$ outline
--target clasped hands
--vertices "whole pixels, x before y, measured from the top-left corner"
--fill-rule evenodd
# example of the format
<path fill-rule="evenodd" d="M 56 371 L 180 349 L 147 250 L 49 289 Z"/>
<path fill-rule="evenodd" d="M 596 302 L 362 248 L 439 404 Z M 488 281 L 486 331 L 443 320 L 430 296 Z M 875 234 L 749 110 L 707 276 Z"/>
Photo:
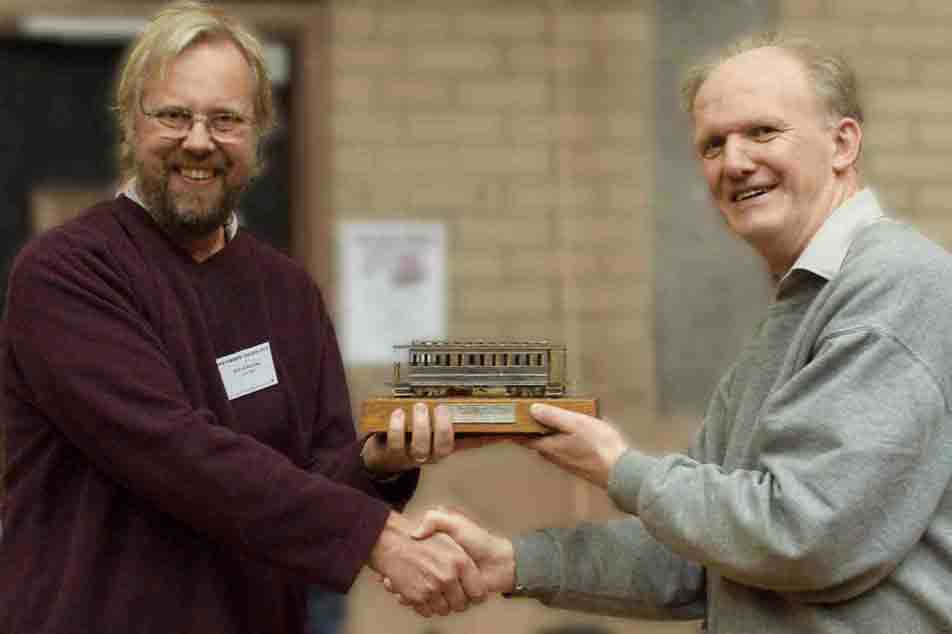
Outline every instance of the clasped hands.
<path fill-rule="evenodd" d="M 428 511 L 416 525 L 403 515 L 392 511 L 368 564 L 376 571 L 387 590 L 424 617 L 464 610 L 474 603 L 481 603 L 492 593 L 511 592 L 515 585 L 515 554 L 511 540 L 492 533 L 461 513 L 439 507 Z M 616 428 L 605 421 L 543 404 L 534 404 L 530 410 L 533 417 L 557 433 L 515 441 L 560 467 L 602 488 L 606 488 L 613 466 L 629 447 Z M 364 447 L 364 460 L 368 468 L 378 472 L 397 471 L 429 462 L 437 462 L 456 450 L 489 444 L 493 439 L 480 438 L 456 440 L 446 407 L 437 407 L 432 426 L 426 405 L 419 404 L 414 407 L 410 444 L 406 445 L 406 423 L 401 409 L 392 413 L 386 438 L 372 437 Z"/>

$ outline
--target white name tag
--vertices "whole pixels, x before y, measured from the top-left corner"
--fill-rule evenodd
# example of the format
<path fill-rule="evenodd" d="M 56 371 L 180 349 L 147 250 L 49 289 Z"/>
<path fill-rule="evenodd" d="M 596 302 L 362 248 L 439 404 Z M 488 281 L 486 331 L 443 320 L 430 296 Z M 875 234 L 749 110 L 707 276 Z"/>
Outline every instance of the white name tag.
<path fill-rule="evenodd" d="M 217 363 L 228 398 L 232 400 L 277 384 L 278 382 L 269 343 L 266 342 L 217 359 Z"/>

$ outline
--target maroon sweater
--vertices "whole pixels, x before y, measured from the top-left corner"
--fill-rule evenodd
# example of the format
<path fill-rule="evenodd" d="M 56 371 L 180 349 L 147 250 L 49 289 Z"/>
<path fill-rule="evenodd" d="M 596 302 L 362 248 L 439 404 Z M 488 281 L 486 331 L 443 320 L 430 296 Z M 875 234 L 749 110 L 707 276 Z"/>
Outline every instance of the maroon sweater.
<path fill-rule="evenodd" d="M 176 634 L 268 634 L 304 632 L 305 589 L 309 583 L 342 592 L 348 589 L 373 547 L 392 504 L 403 505 L 415 489 L 417 471 L 388 484 L 373 483 L 362 470 L 339 350 L 319 292 L 302 267 L 242 231 L 221 251 L 201 265 L 167 240 L 142 208 L 122 197 L 99 205 L 79 219 L 40 236 L 21 251 L 11 274 L 2 350 L 2 410 L 8 457 L 0 566 L 0 632 L 7 634 L 133 633 Z M 269 341 L 279 384 L 229 401 L 215 359 Z"/>

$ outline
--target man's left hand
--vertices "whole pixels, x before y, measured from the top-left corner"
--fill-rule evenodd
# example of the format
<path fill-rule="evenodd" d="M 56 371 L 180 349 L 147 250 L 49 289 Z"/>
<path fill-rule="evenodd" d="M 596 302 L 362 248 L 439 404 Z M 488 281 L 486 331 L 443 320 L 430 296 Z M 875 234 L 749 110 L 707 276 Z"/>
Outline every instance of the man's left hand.
<path fill-rule="evenodd" d="M 547 460 L 568 471 L 602 488 L 606 488 L 613 467 L 622 454 L 628 450 L 628 445 L 618 430 L 608 422 L 582 414 L 547 405 L 537 403 L 532 405 L 530 413 L 536 420 L 557 432 L 537 439 L 528 440 L 521 443 L 536 451 Z"/>
<path fill-rule="evenodd" d="M 453 426 L 448 408 L 441 405 L 436 407 L 431 421 L 429 408 L 423 403 L 416 403 L 413 407 L 413 414 L 408 443 L 406 418 L 402 409 L 396 409 L 391 413 L 387 434 L 380 433 L 372 435 L 365 444 L 362 453 L 365 466 L 371 471 L 381 475 L 403 471 L 426 464 L 436 463 L 454 451 L 455 446 Z"/>

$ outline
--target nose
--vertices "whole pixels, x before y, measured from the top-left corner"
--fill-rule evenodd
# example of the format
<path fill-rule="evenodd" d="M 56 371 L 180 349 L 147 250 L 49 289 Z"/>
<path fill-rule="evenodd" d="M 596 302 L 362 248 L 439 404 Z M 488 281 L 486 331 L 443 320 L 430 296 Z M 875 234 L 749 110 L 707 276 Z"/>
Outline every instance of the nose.
<path fill-rule="evenodd" d="M 206 119 L 200 119 L 196 118 L 193 122 L 182 141 L 183 148 L 188 150 L 197 154 L 205 154 L 214 151 L 215 145 L 208 127 Z"/>
<path fill-rule="evenodd" d="M 724 149 L 724 169 L 728 176 L 732 178 L 740 178 L 748 175 L 756 169 L 756 166 L 750 155 L 748 144 L 746 140 L 732 135 L 726 139 Z"/>

